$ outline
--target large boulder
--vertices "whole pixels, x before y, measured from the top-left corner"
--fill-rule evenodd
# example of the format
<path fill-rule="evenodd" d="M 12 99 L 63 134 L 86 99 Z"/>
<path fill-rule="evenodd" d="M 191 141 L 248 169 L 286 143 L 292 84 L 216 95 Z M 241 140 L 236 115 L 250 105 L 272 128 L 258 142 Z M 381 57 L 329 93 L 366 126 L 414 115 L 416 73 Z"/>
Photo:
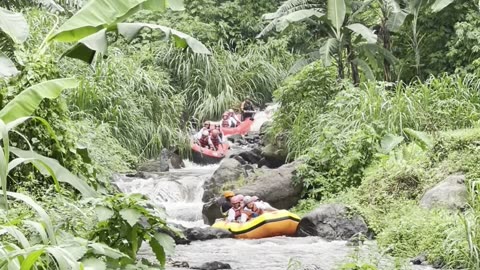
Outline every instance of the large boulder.
<path fill-rule="evenodd" d="M 258 162 L 258 166 L 260 167 L 265 166 L 269 168 L 277 168 L 285 164 L 288 152 L 284 149 L 283 148 L 279 148 L 273 144 L 267 144 L 266 146 L 262 148 L 261 153 L 262 159 Z"/>
<path fill-rule="evenodd" d="M 241 164 L 238 160 L 231 158 L 225 158 L 221 163 L 219 167 L 213 174 L 211 178 L 206 181 L 203 185 L 204 193 L 202 199 L 203 202 L 207 202 L 213 198 L 221 193 L 222 188 L 225 183 L 230 182 L 234 182 L 238 180 L 241 176 L 245 176 L 245 171 Z"/>
<path fill-rule="evenodd" d="M 254 149 L 240 149 L 232 152 L 229 156 L 229 157 L 233 158 L 237 157 L 241 157 L 241 159 L 251 164 L 256 164 L 260 161 L 261 157 L 261 150 L 257 148 L 252 148 Z"/>
<path fill-rule="evenodd" d="M 137 168 L 138 171 L 151 172 L 164 172 L 169 171 L 169 151 L 166 149 L 162 149 L 159 157 L 157 160 L 153 160 L 147 161 L 139 165 Z"/>
<path fill-rule="evenodd" d="M 430 209 L 439 207 L 454 210 L 459 209 L 463 209 L 467 203 L 467 188 L 465 184 L 465 176 L 462 174 L 449 175 L 444 181 L 439 183 L 425 193 L 420 201 L 420 206 L 424 208 Z"/>
<path fill-rule="evenodd" d="M 184 234 L 186 238 L 190 241 L 202 241 L 214 239 L 227 238 L 233 238 L 233 234 L 229 231 L 221 229 L 211 227 L 207 227 L 203 228 L 196 227 L 194 228 L 189 228 L 184 231 Z"/>
<path fill-rule="evenodd" d="M 176 169 L 185 168 L 185 165 L 183 160 L 179 154 L 175 152 L 172 152 L 169 158 L 169 164 L 170 168 Z"/>
<path fill-rule="evenodd" d="M 212 261 L 214 262 L 209 262 L 205 263 L 200 266 L 192 266 L 191 269 L 208 270 L 213 270 L 228 269 L 232 269 L 230 265 L 228 263 L 224 263 L 217 261 Z"/>
<path fill-rule="evenodd" d="M 345 205 L 339 204 L 324 204 L 302 218 L 297 228 L 296 236 L 304 237 L 305 236 L 319 236 L 328 240 L 345 240 L 349 239 L 353 236 L 361 233 L 367 236 L 368 228 L 363 218 L 359 214 L 350 213 L 349 209 Z"/>
<path fill-rule="evenodd" d="M 270 203 L 273 207 L 281 209 L 287 209 L 292 207 L 297 204 L 301 196 L 302 187 L 301 183 L 295 184 L 293 180 L 296 174 L 296 170 L 300 163 L 299 160 L 282 166 L 278 168 L 274 169 L 263 168 L 255 170 L 255 172 L 248 177 L 245 182 L 250 183 L 234 191 L 238 194 L 254 196 L 253 195 L 257 196 L 262 200 Z"/>
<path fill-rule="evenodd" d="M 292 207 L 297 204 L 301 196 L 302 187 L 301 183 L 296 184 L 292 183 L 296 173 L 296 169 L 300 163 L 297 161 L 280 167 L 276 169 L 261 168 L 248 175 L 244 180 L 245 185 L 233 190 L 236 194 L 240 194 L 253 196 L 253 195 L 257 196 L 262 200 L 270 203 L 273 207 L 281 209 L 287 209 Z M 219 203 L 222 197 L 211 197 L 208 202 L 204 204 L 202 212 L 205 224 L 213 224 L 216 219 L 222 217 Z"/>

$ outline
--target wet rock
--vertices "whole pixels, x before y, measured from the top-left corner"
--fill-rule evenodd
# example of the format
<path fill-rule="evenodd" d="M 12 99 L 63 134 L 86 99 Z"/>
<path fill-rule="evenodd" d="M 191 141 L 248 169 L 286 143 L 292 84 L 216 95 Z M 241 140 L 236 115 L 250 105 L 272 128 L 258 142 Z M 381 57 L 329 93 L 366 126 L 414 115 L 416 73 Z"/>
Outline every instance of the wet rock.
<path fill-rule="evenodd" d="M 220 209 L 220 203 L 221 197 L 217 199 L 213 198 L 209 201 L 203 205 L 202 212 L 203 219 L 205 224 L 212 225 L 215 221 L 215 220 L 223 217 L 223 216 Z"/>
<path fill-rule="evenodd" d="M 170 264 L 172 267 L 183 268 L 188 268 L 190 267 L 188 263 L 189 262 L 183 261 L 174 261 L 170 262 Z"/>
<path fill-rule="evenodd" d="M 191 267 L 191 269 L 211 270 L 226 269 L 232 269 L 230 265 L 229 264 L 216 261 L 212 261 L 214 262 L 209 262 L 205 263 L 198 267 Z"/>
<path fill-rule="evenodd" d="M 301 219 L 297 229 L 296 236 L 319 236 L 328 240 L 346 240 L 357 234 L 367 235 L 368 231 L 368 228 L 363 218 L 359 215 L 351 213 L 347 207 L 341 204 L 326 204 L 319 207 Z"/>
<path fill-rule="evenodd" d="M 238 160 L 230 158 L 225 158 L 221 163 L 219 167 L 213 174 L 211 178 L 206 181 L 203 186 L 204 192 L 202 199 L 203 202 L 207 202 L 216 196 L 220 194 L 223 185 L 228 182 L 234 182 L 238 180 L 240 176 L 245 176 L 245 171 L 242 166 L 242 165 Z"/>
<path fill-rule="evenodd" d="M 169 171 L 169 151 L 166 149 L 162 149 L 159 159 L 147 161 L 139 165 L 137 168 L 138 171 L 149 172 L 164 172 Z"/>
<path fill-rule="evenodd" d="M 427 260 L 426 255 L 427 254 L 423 253 L 411 259 L 410 262 L 414 265 L 422 265 L 427 264 Z"/>
<path fill-rule="evenodd" d="M 272 125 L 273 121 L 269 120 L 267 121 L 265 121 L 260 127 L 259 131 L 259 135 L 262 136 L 265 134 L 267 129 Z"/>
<path fill-rule="evenodd" d="M 172 152 L 169 159 L 169 164 L 170 168 L 176 169 L 185 168 L 185 165 L 183 160 L 177 152 Z"/>
<path fill-rule="evenodd" d="M 467 188 L 465 184 L 465 176 L 462 174 L 458 174 L 454 175 L 449 175 L 446 179 L 427 191 L 423 196 L 420 202 L 420 206 L 424 208 L 430 209 L 439 207 L 454 210 L 459 209 L 463 209 L 467 203 Z"/>
<path fill-rule="evenodd" d="M 188 244 L 192 241 L 188 239 L 187 239 L 183 232 L 187 229 L 186 228 L 179 224 L 169 223 L 168 226 L 174 229 L 172 230 L 157 229 L 158 231 L 166 234 L 173 238 L 175 242 L 175 244 L 180 245 L 184 245 Z"/>
<path fill-rule="evenodd" d="M 269 203 L 274 207 L 280 209 L 287 209 L 292 207 L 297 204 L 301 196 L 302 187 L 301 183 L 296 184 L 292 183 L 296 173 L 296 168 L 302 163 L 299 161 L 293 163 L 287 164 L 276 169 L 272 169 L 264 168 L 253 170 L 253 168 L 248 168 L 245 164 L 242 168 L 244 177 L 247 170 L 249 171 L 244 181 L 247 185 L 234 189 L 235 194 L 240 194 L 253 196 L 254 195 L 259 197 L 260 199 Z M 222 217 L 220 210 L 220 206 L 221 194 L 215 198 L 210 197 L 208 202 L 205 203 L 202 210 L 203 218 L 206 224 L 213 224 L 215 220 Z"/>
<path fill-rule="evenodd" d="M 189 228 L 184 231 L 184 233 L 187 239 L 191 241 L 202 241 L 214 239 L 227 238 L 232 238 L 233 234 L 230 232 L 226 230 L 216 228 L 208 227 L 202 228 L 197 227 L 193 228 Z"/>
<path fill-rule="evenodd" d="M 275 146 L 273 144 L 269 144 L 262 148 L 261 153 L 262 159 L 260 163 L 259 161 L 259 167 L 266 166 L 270 168 L 277 168 L 285 164 L 287 155 L 288 154 L 286 150 Z"/>
<path fill-rule="evenodd" d="M 241 145 L 245 145 L 246 143 L 246 142 L 243 137 L 242 135 L 238 134 L 233 134 L 235 135 L 231 135 L 227 137 L 227 140 L 235 144 Z"/>

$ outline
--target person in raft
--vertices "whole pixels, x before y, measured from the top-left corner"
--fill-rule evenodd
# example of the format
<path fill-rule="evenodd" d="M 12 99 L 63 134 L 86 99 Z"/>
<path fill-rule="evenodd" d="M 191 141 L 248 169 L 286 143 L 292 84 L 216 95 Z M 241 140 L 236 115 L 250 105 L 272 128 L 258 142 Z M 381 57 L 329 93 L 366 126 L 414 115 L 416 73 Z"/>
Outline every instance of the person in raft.
<path fill-rule="evenodd" d="M 217 123 L 216 125 L 215 123 L 214 130 L 218 130 L 220 139 L 222 139 L 219 141 L 223 144 L 225 142 L 224 138 L 225 138 L 223 131 L 222 132 L 220 124 Z"/>
<path fill-rule="evenodd" d="M 222 116 L 221 124 L 223 128 L 232 128 L 236 126 L 235 120 L 234 120 L 230 117 L 228 112 L 225 112 Z"/>
<path fill-rule="evenodd" d="M 195 136 L 196 139 L 199 140 L 201 138 L 204 131 L 210 131 L 211 124 L 210 121 L 205 121 L 202 128 L 200 130 Z"/>
<path fill-rule="evenodd" d="M 220 133 L 219 130 L 216 129 L 212 130 L 210 137 L 210 142 L 211 142 L 213 147 L 212 149 L 216 151 L 217 151 L 220 149 L 224 150 L 223 149 L 222 141 L 219 134 Z"/>
<path fill-rule="evenodd" d="M 243 102 L 241 104 L 240 108 L 242 115 L 242 119 L 243 121 L 247 119 L 248 118 L 253 118 L 254 112 L 254 106 L 250 98 L 250 96 L 247 96 Z"/>
<path fill-rule="evenodd" d="M 213 144 L 211 139 L 209 136 L 209 132 L 206 130 L 205 129 L 202 133 L 201 138 L 197 140 L 197 144 L 201 147 L 203 148 L 214 149 L 214 144 Z"/>
<path fill-rule="evenodd" d="M 265 202 L 259 200 L 257 196 L 245 196 L 243 200 L 244 206 L 245 204 L 245 208 L 244 210 L 249 217 L 250 218 L 254 218 L 259 216 L 265 212 L 275 211 L 278 210 L 270 205 L 269 203 Z"/>
<path fill-rule="evenodd" d="M 223 194 L 223 198 L 220 200 L 219 201 L 221 214 L 226 217 L 228 214 L 228 212 L 232 206 L 231 203 L 231 199 L 235 196 L 234 192 L 230 191 L 225 191 Z"/>
<path fill-rule="evenodd" d="M 234 124 L 233 128 L 234 127 L 238 126 L 241 122 L 242 121 L 238 118 L 233 109 L 229 109 L 227 113 L 228 113 L 229 118 Z"/>
<path fill-rule="evenodd" d="M 248 220 L 248 216 L 243 210 L 244 207 L 243 202 L 243 195 L 237 195 L 233 197 L 232 197 L 230 201 L 232 206 L 228 211 L 227 217 L 226 220 L 228 222 L 233 222 L 244 223 Z"/>

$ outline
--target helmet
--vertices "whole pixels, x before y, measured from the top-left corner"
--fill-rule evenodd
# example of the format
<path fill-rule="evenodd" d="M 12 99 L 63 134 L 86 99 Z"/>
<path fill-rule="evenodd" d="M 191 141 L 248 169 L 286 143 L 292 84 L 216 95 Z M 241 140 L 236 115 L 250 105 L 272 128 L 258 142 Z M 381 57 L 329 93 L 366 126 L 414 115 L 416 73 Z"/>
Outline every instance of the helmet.
<path fill-rule="evenodd" d="M 228 112 L 224 112 L 222 116 L 228 116 Z"/>
<path fill-rule="evenodd" d="M 243 201 L 244 201 L 245 204 L 250 204 L 248 203 L 254 202 L 258 200 L 258 197 L 256 196 L 245 196 Z"/>
<path fill-rule="evenodd" d="M 223 194 L 224 197 L 227 198 L 235 196 L 234 192 L 230 191 L 225 191 Z"/>
<path fill-rule="evenodd" d="M 235 111 L 233 109 L 229 109 L 228 112 L 233 113 Z"/>
<path fill-rule="evenodd" d="M 202 136 L 208 136 L 209 135 L 209 131 L 206 130 L 202 132 Z"/>
<path fill-rule="evenodd" d="M 205 120 L 204 125 L 210 125 L 210 121 L 206 121 Z"/>
<path fill-rule="evenodd" d="M 239 203 L 243 201 L 243 196 L 241 195 L 237 195 L 233 197 L 232 197 L 230 201 L 231 201 L 232 204 Z"/>
<path fill-rule="evenodd" d="M 212 131 L 212 134 L 217 135 L 219 134 L 219 130 L 215 129 Z"/>

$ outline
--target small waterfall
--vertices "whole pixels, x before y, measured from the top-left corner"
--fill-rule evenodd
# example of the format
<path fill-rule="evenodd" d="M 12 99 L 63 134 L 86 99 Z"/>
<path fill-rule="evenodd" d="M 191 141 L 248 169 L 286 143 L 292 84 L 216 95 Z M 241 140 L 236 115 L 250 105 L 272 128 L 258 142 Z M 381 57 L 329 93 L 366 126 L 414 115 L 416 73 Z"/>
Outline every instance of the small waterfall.
<path fill-rule="evenodd" d="M 139 193 L 147 196 L 153 203 L 166 209 L 169 221 L 187 227 L 197 227 L 204 226 L 202 215 L 202 200 L 203 190 L 202 186 L 206 179 L 212 175 L 218 165 L 200 166 L 185 161 L 187 168 L 176 170 L 170 170 L 170 172 L 150 174 L 148 178 L 130 177 L 123 175 L 116 175 L 114 181 L 123 193 Z"/>

